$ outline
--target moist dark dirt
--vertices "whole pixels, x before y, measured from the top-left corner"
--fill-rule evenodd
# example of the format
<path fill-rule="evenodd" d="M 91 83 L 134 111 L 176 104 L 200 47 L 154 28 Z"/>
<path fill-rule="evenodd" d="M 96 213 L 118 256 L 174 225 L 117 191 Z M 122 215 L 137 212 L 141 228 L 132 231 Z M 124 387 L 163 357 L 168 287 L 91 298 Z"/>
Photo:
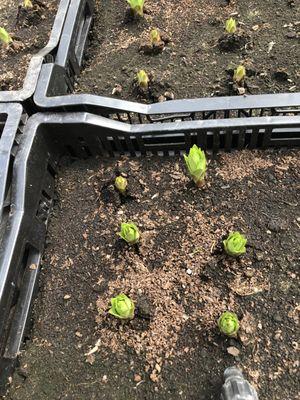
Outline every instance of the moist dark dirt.
<path fill-rule="evenodd" d="M 300 90 L 299 9 L 299 2 L 267 0 L 241 0 L 228 3 L 226 0 L 166 0 L 162 1 L 146 0 L 144 18 L 134 21 L 128 20 L 127 6 L 125 0 L 109 0 L 104 2 L 96 0 L 96 8 L 94 28 L 91 37 L 91 44 L 88 49 L 86 66 L 79 78 L 75 91 L 111 96 L 115 85 L 121 85 L 122 92 L 118 86 L 115 96 L 133 101 L 154 102 L 167 91 L 175 95 L 175 99 L 205 97 L 237 94 L 237 89 L 233 83 L 233 71 L 239 64 L 244 64 L 247 72 L 246 85 L 246 94 L 292 92 Z M 146 55 L 139 51 L 140 46 L 148 42 L 150 30 L 156 28 L 168 35 L 171 40 L 162 53 L 154 56 Z M 149 74 L 154 75 L 150 90 L 150 94 L 138 95 L 132 86 L 139 69 L 143 69 Z M 223 39 L 221 49 L 218 42 L 225 34 L 224 23 L 232 15 L 238 23 L 238 47 L 234 39 L 227 50 Z"/>
<path fill-rule="evenodd" d="M 47 44 L 55 17 L 57 10 L 58 0 L 32 0 L 33 8 L 29 9 L 19 8 L 23 1 L 7 0 L 0 0 L 0 27 L 4 27 L 11 36 L 14 42 L 7 47 L 0 43 L 0 55 L 1 59 L 0 68 L 0 91 L 13 90 L 18 90 L 22 88 L 23 84 L 31 58 L 36 53 Z"/>
<path fill-rule="evenodd" d="M 15 374 L 7 399 L 19 400 L 78 399 L 173 399 L 215 399 L 219 396 L 224 368 L 233 365 L 239 366 L 258 391 L 260 400 L 296 399 L 298 389 L 297 324 L 299 320 L 298 291 L 299 245 L 300 237 L 299 186 L 300 160 L 298 151 L 278 151 L 254 152 L 245 151 L 219 155 L 209 163 L 206 187 L 199 190 L 190 182 L 181 158 L 162 158 L 152 157 L 141 159 L 67 161 L 60 167 L 57 183 L 57 199 L 50 222 L 40 282 L 40 290 L 34 306 L 32 334 L 20 355 L 20 365 Z M 110 298 L 121 292 L 128 294 L 142 310 L 131 322 L 124 324 L 107 314 Z M 248 237 L 247 254 L 239 259 L 227 258 L 220 249 L 220 240 L 231 230 L 238 230 Z M 237 313 L 242 323 L 238 339 L 224 337 L 218 332 L 217 319 L 220 313 L 228 309 Z M 141 231 L 142 239 L 138 247 L 128 247 L 117 235 L 121 221 L 134 221 Z M 128 176 L 131 199 L 121 199 L 109 182 L 121 171 Z M 230 347 L 235 347 L 235 357 L 228 353 Z"/>

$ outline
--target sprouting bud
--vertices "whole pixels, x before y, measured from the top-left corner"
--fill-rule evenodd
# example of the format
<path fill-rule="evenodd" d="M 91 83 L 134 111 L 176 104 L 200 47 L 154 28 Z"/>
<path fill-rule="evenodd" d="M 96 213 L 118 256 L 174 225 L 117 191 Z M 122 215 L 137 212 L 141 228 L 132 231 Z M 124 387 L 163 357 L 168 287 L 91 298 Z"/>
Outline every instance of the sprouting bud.
<path fill-rule="evenodd" d="M 33 5 L 31 0 L 24 0 L 23 3 L 23 7 L 26 9 L 33 8 Z"/>
<path fill-rule="evenodd" d="M 225 28 L 228 34 L 234 34 L 236 32 L 237 26 L 236 28 L 236 23 L 235 19 L 231 18 L 230 17 L 227 21 L 226 19 Z"/>
<path fill-rule="evenodd" d="M 128 222 L 130 223 L 122 223 L 121 226 L 121 231 L 119 232 L 119 236 L 129 244 L 132 245 L 138 243 L 140 236 L 140 235 L 139 231 L 137 227 L 134 223 Z"/>
<path fill-rule="evenodd" d="M 222 333 L 230 337 L 236 337 L 239 329 L 239 323 L 238 318 L 236 314 L 228 311 L 225 311 L 220 317 L 218 321 L 218 326 L 221 332 Z"/>
<path fill-rule="evenodd" d="M 238 83 L 239 83 L 244 80 L 244 79 L 246 75 L 246 71 L 244 66 L 242 65 L 241 65 L 237 67 L 237 68 L 234 72 L 233 80 Z"/>
<path fill-rule="evenodd" d="M 147 74 L 144 70 L 140 70 L 137 74 L 137 78 L 139 86 L 144 89 L 147 89 L 148 87 L 149 82 L 149 78 Z"/>
<path fill-rule="evenodd" d="M 156 44 L 160 42 L 161 40 L 161 38 L 158 30 L 157 29 L 153 29 L 152 31 L 151 29 L 150 35 L 150 39 L 152 44 Z"/>
<path fill-rule="evenodd" d="M 227 238 L 227 239 L 223 241 L 223 245 L 225 250 L 227 254 L 234 257 L 238 257 L 246 252 L 246 248 L 247 240 L 244 235 L 243 235 L 238 232 L 231 232 Z"/>
<path fill-rule="evenodd" d="M 111 308 L 109 309 L 109 313 L 117 318 L 126 320 L 135 318 L 134 317 L 134 311 L 135 309 L 134 302 L 124 294 L 120 294 L 115 297 L 111 299 Z"/>
<path fill-rule="evenodd" d="M 133 14 L 136 14 L 140 16 L 143 16 L 143 9 L 145 0 L 127 0 L 127 1 L 130 6 L 130 8 Z"/>
<path fill-rule="evenodd" d="M 126 190 L 128 184 L 127 179 L 121 176 L 117 176 L 115 180 L 115 186 L 118 191 L 122 194 L 123 194 L 127 191 Z"/>
<path fill-rule="evenodd" d="M 5 28 L 0 27 L 0 41 L 4 43 L 4 44 L 8 44 L 12 42 L 12 39 L 8 32 L 7 32 Z"/>
<path fill-rule="evenodd" d="M 188 171 L 195 183 L 198 187 L 202 186 L 204 182 L 207 166 L 206 157 L 204 151 L 201 150 L 197 145 L 193 145 L 193 147 L 189 149 L 189 153 L 188 155 L 184 154 L 184 157 L 185 161 Z"/>

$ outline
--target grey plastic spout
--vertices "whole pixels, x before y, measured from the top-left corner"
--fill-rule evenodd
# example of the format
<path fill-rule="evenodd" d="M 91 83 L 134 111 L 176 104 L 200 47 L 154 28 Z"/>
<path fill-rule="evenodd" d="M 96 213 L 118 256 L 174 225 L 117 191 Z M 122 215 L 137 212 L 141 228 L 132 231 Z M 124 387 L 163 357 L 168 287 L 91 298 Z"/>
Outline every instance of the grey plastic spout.
<path fill-rule="evenodd" d="M 241 371 L 235 367 L 230 367 L 225 370 L 224 375 L 224 380 L 225 382 L 222 388 L 221 400 L 258 400 L 258 397 L 256 391 L 244 377 Z"/>

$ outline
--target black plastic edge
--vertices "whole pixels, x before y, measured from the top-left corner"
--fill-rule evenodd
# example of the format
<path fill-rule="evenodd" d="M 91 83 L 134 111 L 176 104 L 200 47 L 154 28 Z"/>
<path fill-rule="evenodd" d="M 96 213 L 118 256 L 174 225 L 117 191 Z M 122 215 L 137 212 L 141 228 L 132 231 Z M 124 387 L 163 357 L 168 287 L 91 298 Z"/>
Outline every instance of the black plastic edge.
<path fill-rule="evenodd" d="M 58 45 L 63 28 L 68 9 L 70 4 L 71 0 L 60 0 L 57 12 L 52 28 L 49 40 L 46 46 L 40 50 L 37 54 L 33 56 L 29 64 L 26 75 L 24 81 L 22 89 L 14 91 L 0 91 L 0 103 L 5 102 L 5 103 L 12 102 L 24 102 L 28 101 L 33 94 L 35 90 L 40 70 L 46 56 L 51 55 Z M 24 107 L 28 106 L 29 110 L 31 105 L 24 104 Z"/>
<path fill-rule="evenodd" d="M 218 118 L 230 118 L 234 112 L 240 117 L 293 114 L 300 114 L 300 93 L 267 94 L 263 95 L 237 96 L 219 97 L 192 99 L 167 101 L 167 102 L 151 104 L 150 105 L 89 94 L 78 94 L 56 95 L 55 94 L 66 89 L 67 85 L 62 89 L 63 81 L 61 68 L 54 64 L 45 64 L 42 68 L 34 97 L 35 104 L 41 109 L 52 110 L 77 111 L 82 110 L 95 113 L 108 117 L 115 113 L 134 113 L 143 117 L 157 116 L 158 123 L 163 121 L 158 116 L 167 116 L 166 120 L 180 118 L 179 114 L 186 114 L 181 119 L 198 119 L 196 113 L 204 113 L 209 114 L 218 113 L 223 114 Z M 146 118 L 139 118 L 136 123 L 141 123 L 141 120 L 147 122 Z M 155 119 L 150 119 L 148 122 L 155 122 Z M 204 114 L 204 118 L 199 117 L 199 119 L 206 119 Z"/>
<path fill-rule="evenodd" d="M 94 4 L 93 0 L 73 0 L 69 8 L 64 26 L 55 60 L 56 64 L 67 69 L 68 76 L 73 76 L 79 74 L 83 59 L 83 54 L 87 41 L 88 35 L 92 20 L 92 16 L 94 8 Z"/>
<path fill-rule="evenodd" d="M 23 107 L 19 104 L 0 104 L 1 128 L 0 133 L 0 239 L 1 241 L 2 223 L 3 211 L 5 207 L 9 207 L 10 185 L 12 177 L 11 175 L 12 171 L 13 162 L 16 155 L 17 148 L 20 140 L 21 130 L 21 122 L 23 114 Z M 22 125 L 25 122 L 23 117 Z"/>

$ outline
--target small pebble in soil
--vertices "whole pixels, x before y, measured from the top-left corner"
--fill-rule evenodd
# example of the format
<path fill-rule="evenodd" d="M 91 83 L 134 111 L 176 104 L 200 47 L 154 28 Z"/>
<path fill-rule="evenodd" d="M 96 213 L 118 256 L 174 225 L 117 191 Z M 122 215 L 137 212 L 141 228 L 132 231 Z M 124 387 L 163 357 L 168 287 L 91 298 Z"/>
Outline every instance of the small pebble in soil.
<path fill-rule="evenodd" d="M 286 35 L 287 38 L 291 39 L 296 38 L 297 35 L 296 32 L 292 31 L 290 33 L 289 31 Z"/>
<path fill-rule="evenodd" d="M 262 261 L 264 257 L 264 254 L 261 252 L 257 252 L 255 255 L 257 261 Z"/>
<path fill-rule="evenodd" d="M 278 314 L 274 314 L 273 319 L 275 322 L 280 322 L 278 323 L 282 322 L 282 317 Z"/>
<path fill-rule="evenodd" d="M 268 229 L 275 232 L 278 232 L 286 230 L 287 227 L 285 221 L 284 221 L 281 219 L 273 219 L 269 221 L 268 225 Z"/>
<path fill-rule="evenodd" d="M 255 272 L 253 269 L 249 268 L 247 268 L 244 273 L 245 273 L 245 276 L 249 278 L 253 277 Z"/>
<path fill-rule="evenodd" d="M 116 84 L 112 91 L 112 95 L 117 95 L 117 96 L 121 95 L 123 89 L 121 85 L 120 84 Z"/>
<path fill-rule="evenodd" d="M 189 276 L 190 275 L 192 274 L 192 270 L 191 269 L 187 269 L 186 272 Z"/>

